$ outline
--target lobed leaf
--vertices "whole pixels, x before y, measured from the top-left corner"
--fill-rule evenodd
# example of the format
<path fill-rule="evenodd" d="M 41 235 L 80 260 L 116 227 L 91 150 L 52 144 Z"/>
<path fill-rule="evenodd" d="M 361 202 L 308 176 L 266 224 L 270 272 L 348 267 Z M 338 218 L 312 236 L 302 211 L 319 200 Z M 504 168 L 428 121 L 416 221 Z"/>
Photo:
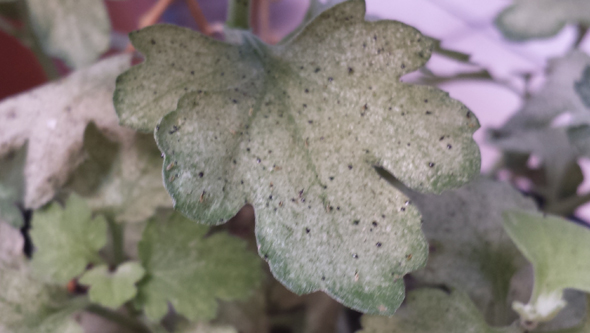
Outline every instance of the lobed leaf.
<path fill-rule="evenodd" d="M 534 265 L 535 283 L 532 296 L 527 305 L 517 302 L 513 304 L 514 309 L 520 314 L 523 320 L 535 322 L 549 321 L 566 305 L 563 299 L 563 289 L 570 288 L 590 292 L 590 246 L 590 229 L 584 227 L 556 217 L 517 211 L 511 211 L 504 214 L 504 225 L 509 235 L 527 259 Z"/>
<path fill-rule="evenodd" d="M 98 59 L 100 55 L 108 49 L 110 42 L 110 34 L 111 30 L 110 21 L 104 1 L 90 0 L 26 0 L 28 7 L 33 28 L 41 43 L 45 52 L 51 55 L 62 59 L 71 67 L 77 69 L 91 65 Z"/>
<path fill-rule="evenodd" d="M 97 266 L 88 271 L 80 278 L 79 283 L 90 286 L 89 295 L 90 300 L 103 306 L 115 309 L 119 307 L 136 296 L 137 292 L 135 285 L 144 275 L 145 271 L 139 263 L 133 262 L 128 262 L 119 266 L 115 272 L 110 273 L 107 265 Z"/>
<path fill-rule="evenodd" d="M 118 130 L 118 121 L 114 113 L 111 100 L 116 76 L 130 65 L 130 55 L 122 55 L 104 60 L 91 67 L 74 73 L 66 78 L 54 83 L 50 83 L 29 92 L 7 99 L 0 103 L 0 157 L 23 146 L 28 141 L 26 162 L 24 172 L 26 185 L 24 203 L 26 208 L 37 209 L 52 199 L 56 192 L 67 180 L 70 174 L 84 158 L 81 150 L 84 131 L 88 123 L 93 122 L 101 129 Z"/>
<path fill-rule="evenodd" d="M 165 216 L 152 218 L 148 223 L 138 246 L 141 262 L 146 271 L 146 276 L 138 285 L 139 290 L 136 304 L 144 309 L 145 313 L 151 320 L 158 321 L 168 312 L 168 304 L 172 305 L 176 311 L 192 321 L 211 319 L 215 317 L 217 306 L 216 298 L 224 300 L 245 298 L 259 282 L 261 277 L 260 262 L 254 254 L 246 251 L 246 243 L 225 233 L 215 233 L 205 238 L 209 228 L 196 224 L 177 213 L 170 213 Z"/>
<path fill-rule="evenodd" d="M 474 333 L 517 333 L 522 331 L 516 327 L 491 328 L 487 325 L 482 315 L 466 294 L 459 291 L 454 291 L 447 293 L 441 290 L 425 288 L 413 291 L 408 294 L 407 301 L 393 317 L 386 317 L 365 315 L 361 318 L 362 330 L 356 333 L 446 333 L 451 332 Z"/>
<path fill-rule="evenodd" d="M 57 203 L 53 203 L 35 212 L 31 224 L 30 236 L 36 249 L 31 264 L 37 275 L 51 282 L 63 284 L 84 272 L 88 264 L 95 264 L 103 262 L 98 252 L 106 245 L 107 223 L 104 217 L 100 216 L 92 218 L 91 211 L 83 199 L 75 195 L 71 195 L 63 208 Z"/>
<path fill-rule="evenodd" d="M 174 199 L 176 209 L 196 221 L 212 225 L 226 222 L 247 202 L 256 209 L 256 231 L 260 254 L 268 260 L 274 275 L 289 288 L 300 295 L 322 289 L 348 306 L 363 311 L 392 314 L 404 298 L 403 275 L 424 266 L 427 254 L 417 209 L 403 205 L 408 199 L 386 183 L 374 170 L 375 166 L 383 167 L 412 188 L 437 192 L 463 184 L 479 171 L 479 151 L 471 136 L 478 127 L 477 119 L 464 106 L 436 88 L 405 85 L 398 80 L 401 76 L 423 65 L 430 55 L 431 41 L 412 28 L 398 22 L 364 22 L 364 1 L 355 0 L 335 6 L 322 14 L 288 42 L 277 46 L 267 46 L 246 32 L 241 45 L 225 44 L 184 29 L 165 25 L 150 27 L 130 35 L 135 47 L 146 55 L 147 60 L 119 77 L 114 99 L 121 122 L 137 129 L 150 130 L 163 115 L 156 131 L 157 144 L 165 154 L 164 173 L 166 187 Z"/>
<path fill-rule="evenodd" d="M 567 24 L 590 24 L 590 3 L 585 0 L 515 0 L 513 4 L 501 12 L 496 19 L 496 24 L 505 37 L 509 39 L 519 41 L 538 38 L 547 38 L 555 35 Z"/>

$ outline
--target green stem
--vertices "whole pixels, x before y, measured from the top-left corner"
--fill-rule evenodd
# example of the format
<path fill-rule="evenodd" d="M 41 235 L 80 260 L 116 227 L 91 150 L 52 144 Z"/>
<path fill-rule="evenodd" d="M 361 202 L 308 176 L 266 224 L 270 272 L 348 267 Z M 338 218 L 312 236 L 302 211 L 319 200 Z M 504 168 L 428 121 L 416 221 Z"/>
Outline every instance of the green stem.
<path fill-rule="evenodd" d="M 39 40 L 33 30 L 28 6 L 25 0 L 18 0 L 16 3 L 19 17 L 24 22 L 24 34 L 30 42 L 29 46 L 31 50 L 35 55 L 39 63 L 42 67 L 46 75 L 47 79 L 51 81 L 60 77 L 59 73 L 52 59 L 46 55 L 42 48 Z"/>
<path fill-rule="evenodd" d="M 113 254 L 113 265 L 117 266 L 122 263 L 125 259 L 124 248 L 124 226 L 117 223 L 112 219 L 108 217 L 107 222 L 108 220 L 109 229 L 111 233 L 112 240 Z"/>
<path fill-rule="evenodd" d="M 250 0 L 229 0 L 228 7 L 226 26 L 231 28 L 248 30 L 250 28 L 249 21 L 249 12 Z"/>
<path fill-rule="evenodd" d="M 85 310 L 90 313 L 92 313 L 129 329 L 134 332 L 139 333 L 149 333 L 151 332 L 142 322 L 135 318 L 130 317 L 115 311 L 99 306 L 95 304 L 90 304 Z"/>
<path fill-rule="evenodd" d="M 573 213 L 575 209 L 584 204 L 590 201 L 590 193 L 587 193 L 580 196 L 576 195 L 559 201 L 550 205 L 545 208 L 545 211 L 549 213 L 563 216 L 567 216 Z"/>

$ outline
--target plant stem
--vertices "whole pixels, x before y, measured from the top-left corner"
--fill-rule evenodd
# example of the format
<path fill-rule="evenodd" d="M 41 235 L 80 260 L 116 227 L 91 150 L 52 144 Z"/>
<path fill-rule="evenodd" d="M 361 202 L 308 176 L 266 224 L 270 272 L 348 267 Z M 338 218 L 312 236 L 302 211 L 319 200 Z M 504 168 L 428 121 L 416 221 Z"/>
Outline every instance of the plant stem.
<path fill-rule="evenodd" d="M 124 229 L 123 231 L 124 226 L 118 224 L 112 219 L 108 218 L 107 221 L 108 221 L 109 229 L 111 233 L 113 249 L 113 261 L 114 259 L 113 265 L 117 266 L 125 260 L 125 256 L 123 248 L 124 238 Z"/>
<path fill-rule="evenodd" d="M 249 19 L 249 14 L 250 0 L 229 0 L 228 5 L 227 17 L 226 22 L 226 26 L 231 28 L 248 30 L 250 28 Z"/>
<path fill-rule="evenodd" d="M 106 308 L 104 308 L 95 304 L 90 304 L 85 310 L 90 313 L 97 315 L 120 325 L 138 333 L 150 333 L 150 330 L 140 321 L 136 319 Z"/>
<path fill-rule="evenodd" d="M 30 45 L 27 45 L 35 55 L 39 63 L 42 67 L 46 75 L 47 79 L 51 81 L 60 77 L 59 73 L 52 59 L 46 55 L 42 48 L 39 40 L 33 30 L 28 6 L 24 0 L 19 0 L 16 2 L 19 18 L 24 22 L 24 36 L 27 36 L 26 40 L 30 41 Z"/>
<path fill-rule="evenodd" d="M 198 27 L 201 32 L 206 35 L 212 35 L 212 29 L 207 21 L 205 16 L 202 11 L 197 1 L 198 0 L 185 0 L 190 12 Z"/>
<path fill-rule="evenodd" d="M 148 11 L 141 16 L 138 22 L 138 28 L 141 29 L 148 26 L 152 25 L 159 21 L 162 15 L 165 11 L 175 0 L 158 0 Z"/>

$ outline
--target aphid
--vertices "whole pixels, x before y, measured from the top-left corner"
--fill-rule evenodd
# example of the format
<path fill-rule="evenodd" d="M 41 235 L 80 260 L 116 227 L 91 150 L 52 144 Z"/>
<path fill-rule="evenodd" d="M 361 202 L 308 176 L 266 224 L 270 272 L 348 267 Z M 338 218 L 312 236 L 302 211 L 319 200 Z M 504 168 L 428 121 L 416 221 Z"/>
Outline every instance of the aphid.
<path fill-rule="evenodd" d="M 166 171 L 169 171 L 176 166 L 176 161 L 173 161 L 175 162 L 171 162 L 166 168 Z"/>

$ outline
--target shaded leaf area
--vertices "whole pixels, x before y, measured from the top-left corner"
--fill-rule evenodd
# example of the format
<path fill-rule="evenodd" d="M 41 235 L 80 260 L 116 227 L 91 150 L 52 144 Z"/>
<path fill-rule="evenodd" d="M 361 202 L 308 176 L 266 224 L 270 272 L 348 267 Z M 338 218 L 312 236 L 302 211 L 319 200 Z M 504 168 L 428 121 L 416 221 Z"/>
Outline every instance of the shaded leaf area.
<path fill-rule="evenodd" d="M 496 325 L 507 325 L 517 318 L 510 306 L 508 298 L 511 278 L 520 267 L 526 265 L 526 261 L 503 229 L 502 212 L 509 209 L 517 209 L 536 210 L 534 202 L 530 199 L 523 196 L 509 185 L 484 178 L 480 178 L 458 189 L 444 192 L 440 195 L 418 193 L 404 188 L 404 191 L 423 214 L 423 230 L 429 243 L 429 258 L 426 267 L 410 274 L 416 284 L 423 285 L 443 285 L 467 292 L 477 307 L 484 315 L 489 324 Z"/>
<path fill-rule="evenodd" d="M 74 73 L 58 82 L 50 83 L 18 96 L 6 99 L 0 103 L 0 157 L 5 155 L 21 147 L 28 141 L 26 162 L 24 170 L 26 188 L 24 202 L 26 208 L 36 209 L 49 201 L 67 180 L 70 174 L 83 159 L 82 147 L 84 130 L 89 122 L 95 122 L 100 129 L 110 128 L 114 131 L 119 125 L 111 102 L 116 76 L 130 65 L 130 55 L 122 55 L 106 59 L 89 68 Z"/>
<path fill-rule="evenodd" d="M 471 301 L 466 293 L 455 291 L 448 293 L 438 289 L 424 288 L 409 292 L 405 303 L 394 316 L 388 317 L 364 315 L 361 320 L 363 329 L 357 333 L 447 333 L 451 332 L 474 333 L 517 333 L 522 331 L 516 327 L 493 328 L 488 326 L 478 309 Z"/>
<path fill-rule="evenodd" d="M 22 252 L 16 252 L 7 243 L 22 244 L 22 238 L 17 230 L 6 224 L 0 222 L 0 314 L 0 332 L 7 333 L 83 333 L 82 329 L 71 316 L 81 310 L 88 304 L 84 299 L 69 297 L 64 287 L 50 286 L 33 277 Z"/>
<path fill-rule="evenodd" d="M 0 220 L 8 223 L 17 228 L 21 228 L 24 224 L 24 219 L 23 214 L 20 208 L 23 202 L 25 182 L 23 172 L 27 150 L 26 145 L 18 149 L 9 153 L 0 159 Z"/>
<path fill-rule="evenodd" d="M 160 320 L 168 311 L 168 304 L 171 304 L 178 313 L 193 321 L 214 319 L 217 309 L 217 299 L 225 300 L 244 299 L 260 283 L 261 273 L 260 261 L 255 254 L 246 251 L 246 242 L 222 232 L 207 235 L 208 227 L 196 224 L 178 213 L 168 213 L 151 219 L 145 229 L 139 245 L 139 256 L 142 264 L 146 271 L 146 276 L 138 285 L 139 290 L 136 305 L 144 309 L 148 318 L 155 321 Z"/>
<path fill-rule="evenodd" d="M 87 128 L 84 134 L 84 152 L 87 158 L 74 172 L 65 187 L 64 193 L 74 192 L 84 197 L 86 201 L 93 211 L 109 217 L 118 222 L 127 222 L 134 223 L 143 222 L 154 214 L 157 208 L 167 208 L 172 206 L 172 202 L 163 185 L 162 176 L 162 161 L 161 154 L 156 145 L 152 135 L 137 133 L 129 129 L 119 128 L 115 132 L 106 130 L 104 134 L 92 123 Z"/>
<path fill-rule="evenodd" d="M 128 262 L 117 267 L 116 271 L 111 273 L 107 265 L 102 265 L 94 267 L 88 271 L 80 278 L 79 283 L 90 286 L 89 294 L 90 300 L 95 303 L 111 308 L 116 309 L 128 301 L 134 298 L 137 293 L 137 289 L 134 285 L 144 276 L 145 271 L 139 263 L 133 262 Z"/>
<path fill-rule="evenodd" d="M 463 184 L 479 171 L 479 153 L 471 135 L 479 126 L 473 114 L 438 89 L 407 85 L 399 82 L 400 76 L 421 67 L 429 57 L 432 43 L 416 30 L 398 22 L 364 22 L 364 1 L 351 1 L 333 7 L 319 16 L 288 43 L 269 47 L 247 33 L 241 46 L 225 44 L 177 27 L 155 26 L 134 33 L 131 37 L 136 48 L 146 55 L 147 60 L 119 77 L 114 100 L 122 123 L 147 131 L 163 116 L 156 133 L 157 144 L 165 154 L 164 173 L 166 186 L 175 201 L 175 208 L 194 220 L 208 224 L 219 224 L 228 220 L 247 202 L 256 209 L 256 230 L 260 254 L 268 261 L 275 277 L 299 295 L 322 289 L 349 307 L 374 313 L 393 313 L 403 299 L 404 289 L 401 276 L 424 265 L 427 253 L 416 208 L 403 206 L 408 199 L 375 173 L 374 166 L 382 166 L 412 188 L 436 192 Z"/>
<path fill-rule="evenodd" d="M 515 0 L 513 4 L 508 7 L 501 12 L 496 19 L 496 25 L 504 35 L 508 39 L 519 41 L 540 38 L 547 38 L 555 35 L 567 24 L 579 24 L 586 25 L 590 24 L 590 3 L 585 0 Z"/>
<path fill-rule="evenodd" d="M 110 41 L 110 34 L 111 30 L 110 21 L 104 1 L 88 0 L 26 0 L 32 25 L 46 53 L 64 60 L 71 67 L 77 69 L 91 65 L 98 59 L 100 55 L 108 49 Z"/>
<path fill-rule="evenodd" d="M 507 232 L 527 259 L 533 264 L 535 281 L 532 297 L 526 305 L 516 301 L 513 306 L 524 321 L 539 322 L 548 321 L 567 305 L 563 299 L 563 290 L 567 288 L 590 292 L 590 262 L 587 258 L 590 258 L 590 229 L 557 217 L 518 211 L 511 211 L 504 214 L 504 225 Z"/>
<path fill-rule="evenodd" d="M 64 284 L 84 272 L 88 264 L 95 264 L 103 262 L 98 252 L 106 245 L 107 221 L 103 216 L 93 217 L 91 211 L 83 199 L 74 194 L 67 199 L 64 208 L 57 203 L 53 203 L 35 212 L 31 223 L 32 225 L 30 233 L 32 241 L 36 248 L 31 265 L 37 276 L 41 277 L 49 282 Z"/>

